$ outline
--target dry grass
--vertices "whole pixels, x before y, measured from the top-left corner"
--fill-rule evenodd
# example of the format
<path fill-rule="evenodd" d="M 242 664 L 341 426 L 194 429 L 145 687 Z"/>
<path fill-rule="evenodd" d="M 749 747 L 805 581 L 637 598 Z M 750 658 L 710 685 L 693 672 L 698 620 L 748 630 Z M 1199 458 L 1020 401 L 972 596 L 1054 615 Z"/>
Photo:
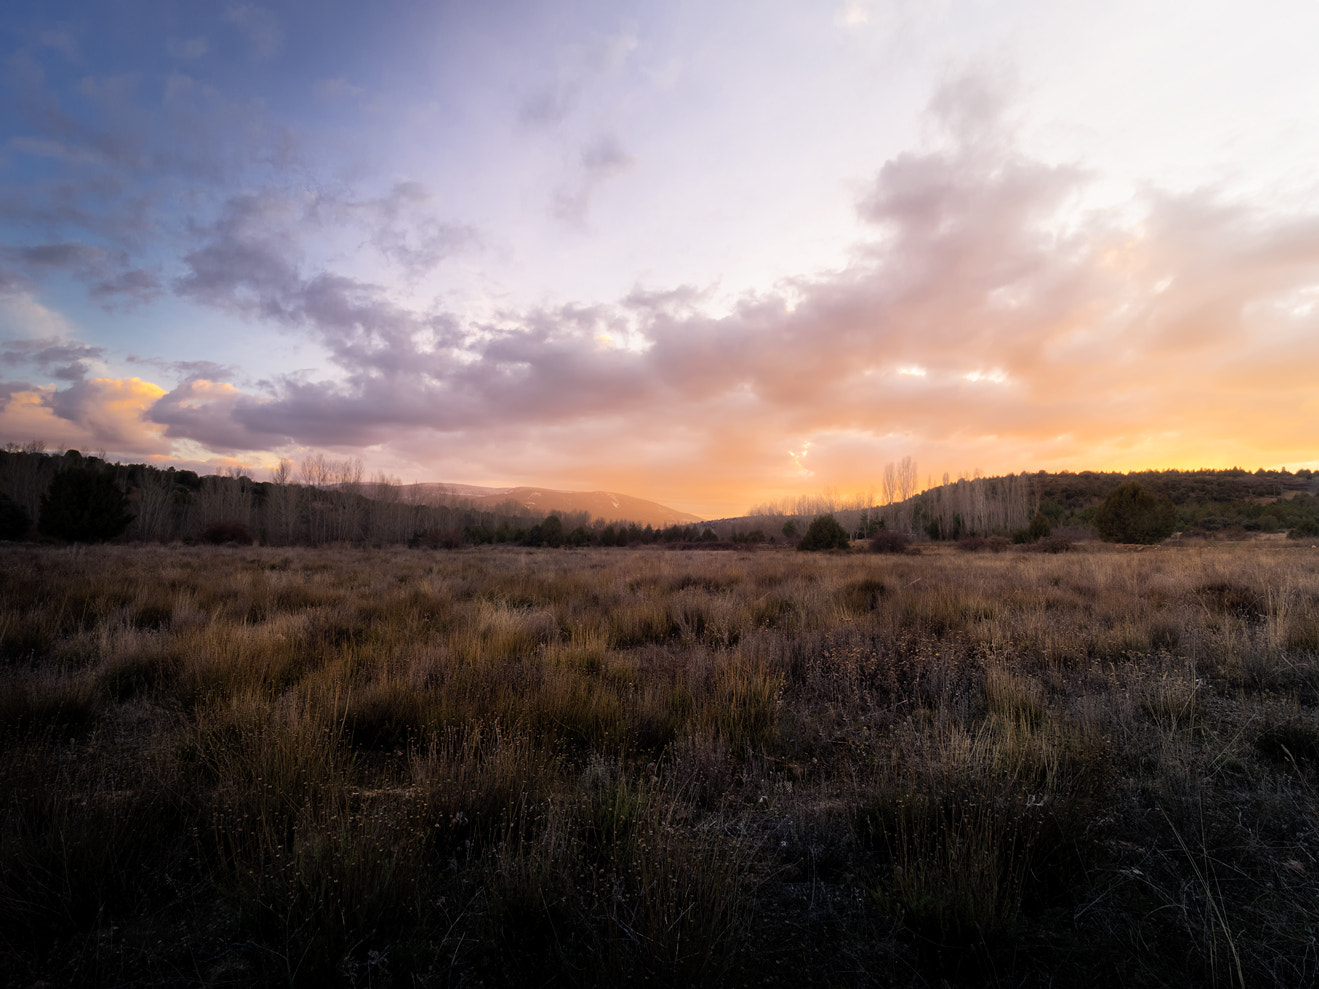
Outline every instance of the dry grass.
<path fill-rule="evenodd" d="M 0 549 L 0 962 L 8 983 L 455 985 L 833 985 L 1302 985 L 1319 977 L 1319 553 L 1291 545 L 1220 545 L 1140 550 L 1087 546 L 1067 554 L 971 554 L 927 548 L 919 555 L 502 550 L 451 552 L 132 547 Z"/>

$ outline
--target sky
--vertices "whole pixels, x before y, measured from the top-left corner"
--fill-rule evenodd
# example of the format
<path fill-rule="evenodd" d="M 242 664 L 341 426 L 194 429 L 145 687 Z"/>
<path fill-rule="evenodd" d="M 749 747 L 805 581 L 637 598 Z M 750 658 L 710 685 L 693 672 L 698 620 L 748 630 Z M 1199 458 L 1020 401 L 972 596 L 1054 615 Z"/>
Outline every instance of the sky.
<path fill-rule="evenodd" d="M 713 519 L 796 495 L 879 489 L 884 465 L 911 456 L 922 481 L 982 473 L 1218 467 L 1319 468 L 1319 62 L 1319 5 L 1309 2 L 986 0 L 752 0 L 194 3 L 159 0 L 8 1 L 0 13 L 0 440 L 210 470 L 241 465 L 259 479 L 281 458 L 360 459 L 368 478 L 626 492 Z"/>

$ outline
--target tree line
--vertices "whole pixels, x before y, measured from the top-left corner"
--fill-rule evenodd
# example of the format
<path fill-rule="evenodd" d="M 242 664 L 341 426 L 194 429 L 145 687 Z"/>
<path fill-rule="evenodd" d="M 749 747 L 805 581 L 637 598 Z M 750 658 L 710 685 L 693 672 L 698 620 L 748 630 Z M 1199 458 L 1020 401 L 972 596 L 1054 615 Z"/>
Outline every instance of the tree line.
<path fill-rule="evenodd" d="M 756 506 L 746 520 L 726 520 L 715 527 L 753 523 L 775 530 L 781 522 L 800 533 L 816 519 L 828 514 L 851 539 L 872 539 L 881 534 L 945 541 L 1004 539 L 1019 543 L 1039 541 L 1059 530 L 1121 542 L 1146 542 L 1180 532 L 1186 535 L 1220 537 L 1285 531 L 1294 538 L 1319 537 L 1319 475 L 1309 469 L 1248 471 L 1241 469 L 1180 471 L 1020 473 L 986 478 L 977 470 L 971 478 L 943 476 L 942 483 L 914 493 L 915 465 L 909 459 L 884 466 L 883 502 L 876 501 L 874 487 L 844 500 L 834 490 Z"/>
<path fill-rule="evenodd" d="M 296 464 L 285 460 L 271 471 L 270 480 L 257 481 L 238 468 L 219 475 L 201 475 L 191 470 L 140 464 L 118 464 L 74 451 L 47 453 L 39 442 L 0 449 L 0 539 L 46 538 L 87 543 L 112 539 L 151 542 L 260 543 L 277 546 L 346 544 L 448 547 L 477 543 L 510 543 L 528 545 L 614 545 L 709 541 L 716 538 L 698 526 L 674 526 L 659 530 L 630 523 L 593 520 L 586 511 L 548 516 L 512 501 L 491 508 L 479 508 L 459 496 L 437 496 L 382 474 L 366 480 L 360 460 L 332 460 L 318 453 Z"/>

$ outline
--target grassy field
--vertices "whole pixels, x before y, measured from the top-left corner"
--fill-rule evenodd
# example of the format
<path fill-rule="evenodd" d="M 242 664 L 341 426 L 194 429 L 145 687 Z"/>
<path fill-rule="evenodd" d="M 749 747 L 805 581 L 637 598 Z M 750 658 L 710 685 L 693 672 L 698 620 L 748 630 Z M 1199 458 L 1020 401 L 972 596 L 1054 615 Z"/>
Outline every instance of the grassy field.
<path fill-rule="evenodd" d="M 1085 544 L 1072 553 L 964 553 L 945 546 L 915 555 L 508 549 L 451 552 L 138 547 L 0 549 L 0 963 L 7 985 L 493 985 L 1298 986 L 1319 980 L 1319 559 L 1310 546 L 1254 543 L 1136 549 Z"/>

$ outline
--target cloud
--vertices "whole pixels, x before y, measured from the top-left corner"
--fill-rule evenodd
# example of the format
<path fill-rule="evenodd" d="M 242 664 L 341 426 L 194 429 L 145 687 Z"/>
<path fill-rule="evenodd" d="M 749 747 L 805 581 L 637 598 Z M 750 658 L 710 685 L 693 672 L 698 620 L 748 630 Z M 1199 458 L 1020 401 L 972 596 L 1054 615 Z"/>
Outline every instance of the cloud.
<path fill-rule="evenodd" d="M 137 378 L 96 378 L 75 381 L 63 390 L 54 386 L 27 386 L 11 383 L 0 389 L 0 435 L 40 438 L 58 448 L 103 449 L 117 456 L 145 456 L 161 452 L 164 445 L 159 426 L 150 421 L 146 413 L 163 392 L 158 386 Z"/>
<path fill-rule="evenodd" d="M 328 101 L 336 101 L 355 98 L 361 95 L 364 91 L 361 87 L 351 84 L 341 77 L 336 77 L 319 81 L 315 87 L 316 95 Z"/>
<path fill-rule="evenodd" d="M 183 61 L 195 60 L 204 56 L 209 50 L 208 40 L 203 37 L 185 39 L 171 38 L 166 41 L 166 48 L 168 55 L 172 58 Z"/>
<path fill-rule="evenodd" d="M 154 273 L 141 269 L 132 269 L 96 282 L 90 286 L 89 295 L 108 306 L 119 300 L 129 305 L 144 305 L 158 298 L 163 291 L 160 281 Z"/>
<path fill-rule="evenodd" d="M 396 268 L 415 277 L 480 242 L 477 233 L 436 216 L 426 187 L 402 181 L 377 198 L 263 191 L 230 198 L 214 222 L 189 231 L 196 240 L 169 288 L 187 300 L 265 323 L 324 347 L 330 367 L 246 385 L 234 370 L 202 362 L 163 368 L 180 383 L 167 390 L 137 380 L 95 377 L 100 350 L 75 343 L 68 327 L 41 326 L 24 280 L 63 270 L 85 280 L 94 298 L 147 299 L 162 286 L 124 252 L 68 240 L 4 248 L 0 260 L 12 313 L 25 306 L 24 341 L 1 345 L 0 359 L 62 384 L 11 384 L 0 424 L 6 434 L 162 452 L 190 442 L 229 455 L 292 447 L 381 450 L 427 477 L 632 489 L 723 515 L 807 485 L 848 487 L 908 452 L 933 471 L 1188 465 L 1236 459 L 1295 464 L 1313 455 L 1312 425 L 1319 411 L 1309 369 L 1319 366 L 1319 216 L 1272 217 L 1201 191 L 1178 195 L 1152 190 L 1120 213 L 1080 209 L 1093 177 L 1076 166 L 1033 160 L 1013 144 L 1002 84 L 969 76 L 946 84 L 931 102 L 932 143 L 882 162 L 856 204 L 867 231 L 844 269 L 744 298 L 718 317 L 708 314 L 708 294 L 689 286 L 637 290 L 612 303 L 504 310 L 476 322 L 404 301 L 392 288 L 315 260 L 317 239 L 350 231 Z M 620 142 L 607 134 L 579 149 L 576 217 L 586 216 L 594 188 L 633 164 Z"/>
<path fill-rule="evenodd" d="M 388 306 L 378 293 L 347 304 L 361 286 L 324 286 L 343 306 L 299 310 L 329 344 L 343 379 L 285 383 L 269 401 L 234 406 L 234 414 L 253 435 L 268 427 L 301 443 L 342 434 L 353 441 L 417 443 L 432 435 L 457 457 L 511 443 L 501 454 L 553 437 L 554 471 L 588 473 L 607 455 L 616 473 L 647 479 L 658 493 L 700 483 L 710 493 L 802 484 L 789 450 L 809 450 L 813 484 L 840 484 L 864 471 L 858 455 L 877 463 L 911 451 L 952 471 L 979 464 L 999 470 L 1094 465 L 1096 455 L 1153 467 L 1203 456 L 1246 442 L 1266 459 L 1297 463 L 1312 447 L 1305 433 L 1319 411 L 1307 370 L 1319 364 L 1319 217 L 1280 220 L 1218 202 L 1212 193 L 1146 195 L 1139 219 L 1075 212 L 1090 177 L 1078 168 L 1034 161 L 977 124 L 993 101 L 987 90 L 965 81 L 942 91 L 931 111 L 953 137 L 948 147 L 897 155 L 880 168 L 857 210 L 876 232 L 841 273 L 795 284 L 792 311 L 775 295 L 746 298 L 722 319 L 701 315 L 699 292 L 635 293 L 617 304 L 517 312 L 488 327 L 436 329 L 437 316 L 387 310 L 390 333 L 367 338 L 371 307 Z M 603 337 L 643 339 L 642 347 L 601 349 Z M 689 466 L 676 482 L 655 464 Z M 355 321 L 357 338 L 329 331 Z M 618 157 L 600 154 L 601 167 L 612 167 Z M 712 477 L 693 482 L 692 469 Z"/>
<path fill-rule="evenodd" d="M 39 40 L 42 45 L 60 52 L 71 62 L 77 62 L 79 58 L 79 48 L 76 40 L 68 31 L 61 29 L 42 30 L 39 35 Z"/>
<path fill-rule="evenodd" d="M 257 5 L 244 3 L 229 6 L 225 13 L 225 19 L 236 26 L 244 33 L 253 52 L 258 58 L 270 58 L 279 52 L 283 42 L 283 32 L 278 19 L 272 11 Z"/>
<path fill-rule="evenodd" d="M 144 357 L 130 353 L 125 359 L 132 363 L 149 366 L 168 372 L 171 376 L 188 381 L 199 379 L 207 379 L 214 382 L 227 381 L 236 375 L 237 369 L 233 367 L 206 360 L 176 361 L 168 361 L 157 358 Z"/>
<path fill-rule="evenodd" d="M 857 0 L 848 0 L 834 13 L 834 23 L 839 26 L 854 27 L 865 24 L 869 21 L 869 12 L 865 4 Z"/>
<path fill-rule="evenodd" d="M 262 432 L 259 439 L 254 439 L 255 433 L 241 422 L 242 407 L 257 404 L 256 399 L 242 395 L 233 384 L 198 378 L 190 378 L 157 400 L 151 408 L 151 420 L 164 426 L 166 437 L 191 439 L 214 451 L 245 451 L 265 448 L 271 440 L 281 439 L 274 433 Z"/>
<path fill-rule="evenodd" d="M 73 328 L 61 314 L 41 304 L 28 289 L 27 285 L 20 280 L 10 278 L 2 279 L 8 283 L 7 289 L 0 293 L 0 325 L 6 333 L 31 339 L 52 338 L 65 338 L 74 336 Z"/>
<path fill-rule="evenodd" d="M 57 338 L 49 337 L 44 339 L 10 340 L 0 342 L 0 363 L 12 366 L 30 366 L 42 373 L 67 381 L 81 381 L 86 377 L 92 363 L 101 361 L 106 354 L 103 348 Z"/>
<path fill-rule="evenodd" d="M 557 65 L 554 78 L 535 89 L 522 102 L 518 116 L 521 123 L 532 126 L 557 127 L 574 113 L 590 91 L 593 82 L 620 72 L 640 42 L 632 31 L 623 31 L 614 35 L 598 38 L 592 44 L 564 46 L 557 51 Z"/>
<path fill-rule="evenodd" d="M 287 326 L 312 327 L 334 326 L 337 335 L 349 324 L 381 326 L 418 323 L 418 318 L 390 304 L 382 287 L 330 272 L 303 273 L 304 241 L 325 230 L 361 230 L 381 256 L 412 279 L 427 273 L 451 256 L 480 243 L 474 228 L 441 220 L 428 211 L 431 194 L 419 183 L 401 182 L 382 198 L 358 200 L 322 195 L 311 199 L 294 197 L 273 189 L 231 198 L 214 224 L 201 230 L 202 244 L 182 257 L 188 271 L 172 282 L 174 290 L 185 297 L 249 316 L 274 320 Z"/>
<path fill-rule="evenodd" d="M 615 136 L 606 133 L 581 149 L 579 157 L 579 171 L 573 188 L 556 196 L 554 206 L 554 213 L 559 219 L 574 225 L 579 225 L 585 222 L 592 198 L 604 182 L 631 169 L 635 163 L 635 159 L 623 150 Z"/>
<path fill-rule="evenodd" d="M 0 248 L 0 263 L 6 263 L 27 271 L 31 276 L 38 277 L 54 271 L 63 271 L 88 284 L 90 296 L 108 309 L 118 305 L 139 305 L 151 302 L 161 294 L 162 288 L 157 277 L 145 269 L 129 267 L 129 257 L 126 251 L 72 242 L 58 242 L 17 247 Z"/>
<path fill-rule="evenodd" d="M 443 221 L 430 211 L 433 197 L 425 186 L 415 181 L 397 182 L 387 195 L 376 199 L 344 203 L 343 208 L 350 213 L 355 213 L 368 229 L 371 241 L 381 254 L 410 277 L 415 278 L 430 272 L 451 256 L 479 245 L 480 239 L 475 229 L 470 226 Z"/>

